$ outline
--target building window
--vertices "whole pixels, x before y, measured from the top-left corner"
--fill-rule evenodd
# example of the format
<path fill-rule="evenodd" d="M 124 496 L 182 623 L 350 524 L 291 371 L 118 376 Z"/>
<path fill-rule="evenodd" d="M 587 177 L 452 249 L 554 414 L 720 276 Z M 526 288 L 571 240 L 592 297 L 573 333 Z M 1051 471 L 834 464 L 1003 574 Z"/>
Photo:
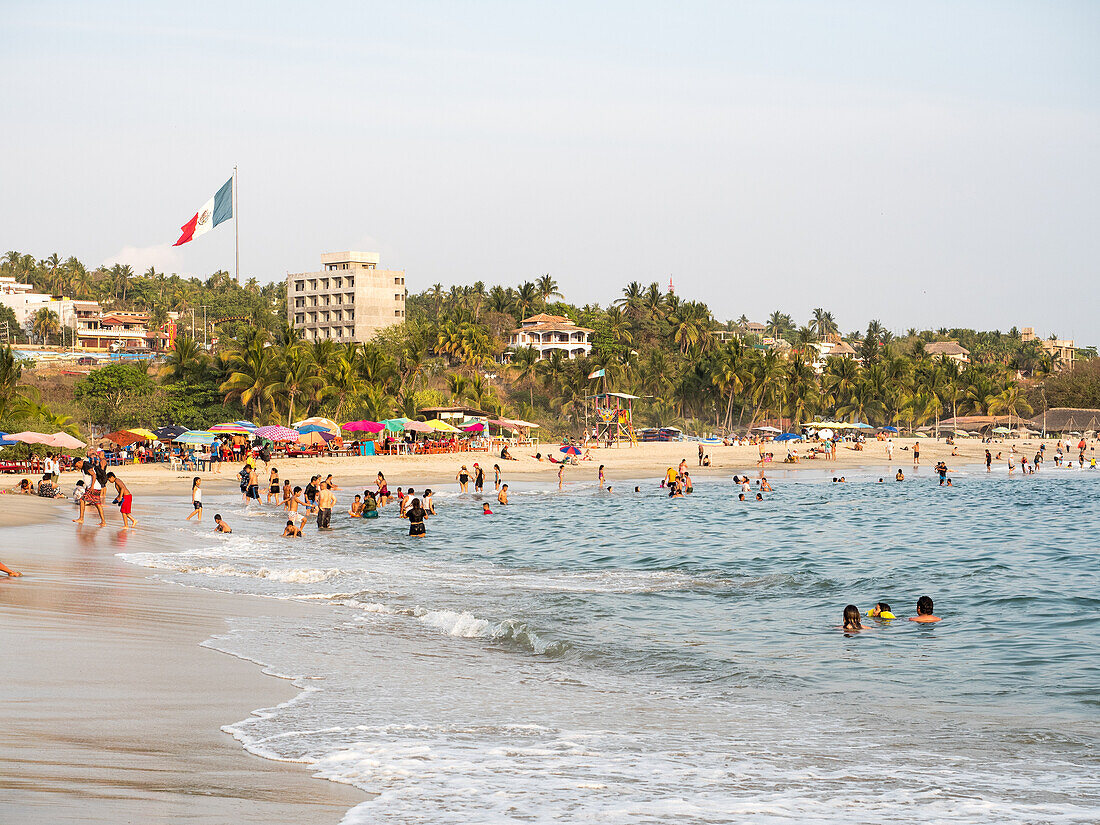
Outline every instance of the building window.
<path fill-rule="evenodd" d="M 395 310 L 395 317 L 400 317 L 401 315 L 401 310 Z"/>
<path fill-rule="evenodd" d="M 333 278 L 333 287 L 337 289 L 342 288 L 343 278 Z"/>
<path fill-rule="evenodd" d="M 354 277 L 352 276 L 348 276 L 347 279 L 346 284 L 347 282 L 347 287 L 350 288 L 354 287 Z"/>
<path fill-rule="evenodd" d="M 305 286 L 305 282 L 301 280 L 295 282 L 295 291 L 299 292 L 304 291 Z"/>
<path fill-rule="evenodd" d="M 395 294 L 395 301 L 400 302 L 402 296 L 399 294 Z"/>

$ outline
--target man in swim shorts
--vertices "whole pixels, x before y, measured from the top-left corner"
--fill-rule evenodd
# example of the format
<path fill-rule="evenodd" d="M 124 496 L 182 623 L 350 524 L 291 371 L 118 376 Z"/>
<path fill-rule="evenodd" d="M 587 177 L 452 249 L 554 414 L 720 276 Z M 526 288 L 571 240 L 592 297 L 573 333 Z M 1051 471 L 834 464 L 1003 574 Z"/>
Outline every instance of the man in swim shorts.
<path fill-rule="evenodd" d="M 327 482 L 321 482 L 318 494 L 318 502 L 317 525 L 319 530 L 329 530 L 331 517 L 332 509 L 336 502 L 335 494 L 330 490 Z"/>

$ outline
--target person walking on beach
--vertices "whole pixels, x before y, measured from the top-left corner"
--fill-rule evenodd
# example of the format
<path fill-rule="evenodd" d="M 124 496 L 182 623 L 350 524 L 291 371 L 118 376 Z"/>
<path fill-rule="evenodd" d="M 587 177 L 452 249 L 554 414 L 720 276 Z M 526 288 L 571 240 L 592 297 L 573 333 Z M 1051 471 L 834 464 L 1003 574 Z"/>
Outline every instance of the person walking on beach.
<path fill-rule="evenodd" d="M 185 520 L 189 520 L 194 516 L 198 516 L 197 521 L 201 523 L 202 511 L 202 501 L 201 478 L 197 476 L 193 478 L 193 482 L 191 496 L 193 511 L 187 516 Z"/>
<path fill-rule="evenodd" d="M 468 491 L 469 474 L 466 465 L 462 465 L 460 470 L 456 477 L 460 487 L 460 492 L 464 493 Z"/>
<path fill-rule="evenodd" d="M 892 462 L 894 445 L 893 446 L 892 438 L 887 438 L 886 445 L 886 452 L 888 460 Z"/>
<path fill-rule="evenodd" d="M 116 488 L 118 501 L 123 521 L 123 529 L 136 526 L 136 522 L 132 517 L 132 501 L 133 497 L 130 491 L 123 481 L 112 472 L 105 476 L 109 482 L 113 483 Z"/>
<path fill-rule="evenodd" d="M 318 504 L 317 525 L 319 530 L 329 530 L 331 518 L 332 509 L 336 502 L 335 494 L 330 490 L 327 482 L 322 482 L 318 494 Z"/>
<path fill-rule="evenodd" d="M 484 484 L 484 471 L 475 461 L 474 466 L 474 489 L 477 494 L 483 492 Z"/>
<path fill-rule="evenodd" d="M 701 441 L 698 446 L 698 466 L 703 466 L 704 448 Z"/>

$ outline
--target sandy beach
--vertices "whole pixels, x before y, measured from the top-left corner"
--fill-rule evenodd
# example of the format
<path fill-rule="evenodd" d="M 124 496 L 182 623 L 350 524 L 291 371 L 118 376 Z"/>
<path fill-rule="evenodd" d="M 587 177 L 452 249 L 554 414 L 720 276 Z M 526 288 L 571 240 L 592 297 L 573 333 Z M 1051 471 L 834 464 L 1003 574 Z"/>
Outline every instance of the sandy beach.
<path fill-rule="evenodd" d="M 365 795 L 349 787 L 311 778 L 301 767 L 252 757 L 220 727 L 247 717 L 253 709 L 285 702 L 299 692 L 290 682 L 262 674 L 256 665 L 199 646 L 202 641 L 226 630 L 226 618 L 251 615 L 278 616 L 308 610 L 310 606 L 219 594 L 162 583 L 115 558 L 126 542 L 116 527 L 78 529 L 69 522 L 71 504 L 5 495 L 0 543 L 5 561 L 25 574 L 17 579 L 0 578 L 0 612 L 6 667 L 0 694 L 0 819 L 7 825 L 58 823 L 276 822 L 335 823 Z M 65 519 L 48 533 L 27 525 L 45 519 Z M 35 537 L 70 533 L 72 541 L 42 542 Z"/>

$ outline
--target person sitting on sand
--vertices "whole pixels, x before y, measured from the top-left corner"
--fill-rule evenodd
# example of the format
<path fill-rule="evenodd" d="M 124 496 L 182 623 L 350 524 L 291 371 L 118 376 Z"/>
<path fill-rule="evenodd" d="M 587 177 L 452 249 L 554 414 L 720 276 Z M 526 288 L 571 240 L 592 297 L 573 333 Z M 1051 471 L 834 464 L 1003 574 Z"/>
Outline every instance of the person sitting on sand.
<path fill-rule="evenodd" d="M 861 622 L 859 609 L 854 605 L 848 604 L 843 611 L 843 622 L 842 629 L 847 632 L 861 631 L 865 629 Z"/>
<path fill-rule="evenodd" d="M 215 530 L 216 532 L 230 534 L 232 530 L 229 525 L 225 522 L 220 514 L 215 514 L 214 519 L 216 525 Z"/>
<path fill-rule="evenodd" d="M 363 504 L 361 495 L 356 494 L 350 507 L 349 514 L 352 518 L 361 518 L 362 516 L 364 506 Z"/>
<path fill-rule="evenodd" d="M 493 513 L 488 502 L 483 502 L 483 508 L 482 515 L 489 515 L 493 514 Z"/>
<path fill-rule="evenodd" d="M 508 505 L 508 484 L 503 484 L 497 498 L 498 502 L 503 505 Z"/>
<path fill-rule="evenodd" d="M 507 445 L 503 446 L 499 457 L 503 460 L 518 460 L 510 455 Z"/>
<path fill-rule="evenodd" d="M 53 498 L 60 497 L 62 494 L 54 482 L 51 474 L 46 473 L 39 482 L 37 488 L 37 496 L 45 498 Z"/>
<path fill-rule="evenodd" d="M 288 520 L 282 534 L 283 537 L 301 537 L 302 533 L 300 529 L 295 526 L 294 521 Z"/>
<path fill-rule="evenodd" d="M 918 615 L 915 617 L 910 617 L 909 621 L 921 623 L 933 623 L 941 621 L 941 618 L 933 615 L 933 602 L 931 598 L 927 596 L 921 596 L 917 601 L 916 609 Z"/>
<path fill-rule="evenodd" d="M 868 614 L 869 617 L 887 620 L 896 618 L 892 612 L 888 603 L 881 601 L 876 603 Z"/>
<path fill-rule="evenodd" d="M 13 494 L 26 495 L 36 495 L 34 488 L 29 479 L 24 478 L 9 491 Z"/>
<path fill-rule="evenodd" d="M 707 467 L 711 466 L 711 460 L 708 454 L 703 456 L 702 466 Z"/>

